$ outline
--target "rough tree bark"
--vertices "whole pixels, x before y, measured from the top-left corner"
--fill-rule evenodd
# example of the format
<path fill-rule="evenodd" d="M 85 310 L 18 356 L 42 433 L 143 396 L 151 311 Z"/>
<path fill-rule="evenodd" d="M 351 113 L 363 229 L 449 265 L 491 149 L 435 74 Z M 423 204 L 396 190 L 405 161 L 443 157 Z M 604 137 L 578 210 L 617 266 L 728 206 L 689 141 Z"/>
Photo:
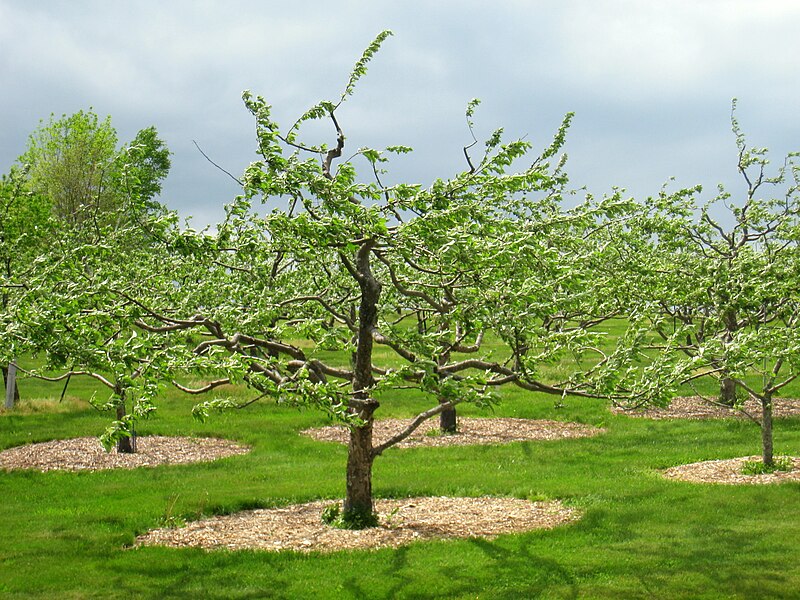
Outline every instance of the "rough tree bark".
<path fill-rule="evenodd" d="M 346 479 L 346 494 L 343 509 L 344 521 L 355 522 L 369 522 L 374 511 L 372 496 L 372 467 L 374 459 L 372 439 L 373 427 L 373 414 L 379 403 L 372 401 L 368 403 L 354 413 L 365 423 L 359 427 L 351 427 L 348 452 Z"/>
<path fill-rule="evenodd" d="M 440 413 L 439 420 L 439 424 L 440 432 L 446 434 L 452 434 L 457 432 L 457 412 L 455 407 L 451 405 L 446 408 Z M 438 361 L 440 367 L 446 365 L 450 358 L 450 352 L 443 352 Z M 440 397 L 438 399 L 439 403 L 443 405 L 448 402 L 446 398 Z"/>
<path fill-rule="evenodd" d="M 736 402 L 736 384 L 734 380 L 728 377 L 723 377 L 720 381 L 720 402 L 729 406 L 734 406 Z"/>
<path fill-rule="evenodd" d="M 353 387 L 354 395 L 349 411 L 363 421 L 363 426 L 351 427 L 347 463 L 346 495 L 343 508 L 344 521 L 357 522 L 370 522 L 374 513 L 372 497 L 372 464 L 375 457 L 372 441 L 373 415 L 380 403 L 369 397 L 369 389 L 374 383 L 372 371 L 373 335 L 377 322 L 378 307 L 381 291 L 381 284 L 373 275 L 370 262 L 372 250 L 375 244 L 374 240 L 368 240 L 361 245 L 357 255 L 357 263 L 355 269 L 351 272 L 358 282 L 361 292 L 358 320 L 357 344 L 353 359 L 354 365 Z"/>
<path fill-rule="evenodd" d="M 450 434 L 457 432 L 457 412 L 454 406 L 450 406 L 442 410 L 439 420 L 440 432 Z M 448 401 L 443 398 L 439 398 L 440 404 L 444 404 Z"/>

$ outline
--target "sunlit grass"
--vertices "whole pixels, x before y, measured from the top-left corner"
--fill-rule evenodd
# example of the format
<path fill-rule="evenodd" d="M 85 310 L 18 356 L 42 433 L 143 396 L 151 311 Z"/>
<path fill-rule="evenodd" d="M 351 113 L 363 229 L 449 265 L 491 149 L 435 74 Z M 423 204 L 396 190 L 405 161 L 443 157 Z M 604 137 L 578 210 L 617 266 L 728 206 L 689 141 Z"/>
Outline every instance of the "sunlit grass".
<path fill-rule="evenodd" d="M 554 530 L 503 536 L 495 540 L 470 539 L 420 543 L 398 549 L 306 555 L 292 553 L 222 552 L 130 547 L 136 535 L 161 524 L 257 507 L 343 496 L 346 447 L 299 436 L 300 430 L 329 423 L 324 414 L 264 402 L 213 417 L 205 425 L 190 418 L 192 405 L 199 399 L 166 387 L 157 414 L 139 425 L 140 434 L 219 436 L 251 444 L 252 453 L 211 463 L 95 473 L 0 472 L 0 597 L 121 598 L 572 598 L 793 598 L 800 587 L 800 519 L 800 485 L 724 486 L 690 484 L 662 479 L 658 470 L 684 463 L 757 454 L 760 440 L 757 427 L 748 421 L 652 421 L 611 414 L 605 401 L 533 394 L 512 386 L 500 390 L 501 403 L 492 409 L 460 406 L 461 416 L 499 416 L 576 421 L 606 428 L 606 433 L 592 438 L 494 446 L 390 449 L 374 463 L 374 493 L 379 497 L 490 495 L 562 500 L 584 512 L 581 522 Z M 112 416 L 89 407 L 91 393 L 108 393 L 89 378 L 72 378 L 64 402 L 58 401 L 64 386 L 21 378 L 19 409 L 0 414 L 0 448 L 38 441 L 101 434 Z M 383 395 L 377 417 L 409 417 L 435 400 L 411 389 Z M 800 455 L 800 419 L 776 419 L 776 454 Z M 219 393 L 249 399 L 253 392 L 230 386 Z M 800 396 L 796 383 L 785 394 Z M 712 381 L 700 385 L 713 393 Z"/>

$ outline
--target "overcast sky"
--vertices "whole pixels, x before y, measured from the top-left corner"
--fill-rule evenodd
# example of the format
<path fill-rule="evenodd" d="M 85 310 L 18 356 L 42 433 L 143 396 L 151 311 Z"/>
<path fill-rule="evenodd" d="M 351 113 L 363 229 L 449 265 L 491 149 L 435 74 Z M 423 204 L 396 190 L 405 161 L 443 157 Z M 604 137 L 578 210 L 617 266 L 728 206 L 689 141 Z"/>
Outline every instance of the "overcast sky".
<path fill-rule="evenodd" d="M 601 195 L 618 185 L 637 198 L 655 194 L 669 177 L 676 177 L 675 187 L 702 184 L 711 192 L 719 181 L 739 192 L 734 139 L 730 131 L 730 102 L 739 98 L 738 121 L 753 145 L 770 147 L 777 163 L 787 151 L 800 149 L 800 2 L 793 0 L 592 0 L 396 1 L 116 0 L 0 0 L 0 170 L 5 173 L 25 148 L 28 136 L 42 119 L 91 107 L 101 116 L 110 115 L 123 143 L 140 129 L 154 124 L 174 155 L 161 200 L 200 226 L 216 222 L 238 190 L 236 184 L 202 157 L 193 141 L 220 165 L 237 175 L 256 158 L 252 119 L 240 100 L 245 88 L 266 98 L 280 123 L 287 125 L 313 103 L 338 96 L 356 59 L 381 29 L 394 30 L 339 117 L 350 149 L 401 144 L 414 147 L 415 154 L 395 161 L 391 179 L 428 184 L 437 177 L 448 177 L 464 167 L 462 147 L 471 140 L 464 121 L 464 107 L 473 96 L 483 100 L 475 118 L 477 132 L 485 136 L 501 125 L 509 137 L 526 136 L 538 149 L 547 144 L 567 111 L 577 113 L 567 140 L 571 184 Z M 335 142 L 333 134 L 319 141 Z"/>

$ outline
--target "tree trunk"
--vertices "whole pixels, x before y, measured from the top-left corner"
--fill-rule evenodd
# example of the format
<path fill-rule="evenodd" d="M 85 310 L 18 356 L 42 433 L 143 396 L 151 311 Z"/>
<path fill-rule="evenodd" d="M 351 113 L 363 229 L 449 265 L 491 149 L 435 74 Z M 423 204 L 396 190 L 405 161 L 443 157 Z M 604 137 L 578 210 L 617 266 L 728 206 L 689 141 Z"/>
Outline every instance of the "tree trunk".
<path fill-rule="evenodd" d="M 132 436 L 127 438 L 127 436 L 119 439 L 116 446 L 117 453 L 134 453 L 134 448 L 132 442 Z M 122 420 L 126 415 L 126 410 L 124 396 L 124 392 L 120 392 L 120 401 L 116 408 L 116 416 L 117 420 Z"/>
<path fill-rule="evenodd" d="M 361 426 L 351 428 L 348 450 L 346 492 L 342 515 L 344 521 L 355 528 L 375 525 L 372 495 L 372 465 L 374 458 L 372 438 L 373 414 L 380 404 L 370 397 L 370 388 L 375 384 L 372 372 L 373 333 L 377 323 L 378 312 L 377 308 L 382 286 L 372 274 L 370 262 L 374 240 L 368 240 L 361 245 L 357 254 L 356 275 L 361 292 L 358 319 L 358 328 L 356 349 L 353 356 L 353 402 L 350 408 L 351 413 L 357 415 L 365 424 Z"/>
<path fill-rule="evenodd" d="M 762 459 L 764 466 L 771 467 L 774 465 L 773 445 L 773 405 L 771 396 L 766 396 L 762 401 L 762 421 L 761 425 L 762 443 Z"/>
<path fill-rule="evenodd" d="M 733 406 L 736 402 L 736 384 L 734 380 L 728 377 L 723 377 L 720 381 L 720 402 L 729 406 Z"/>
<path fill-rule="evenodd" d="M 452 434 L 457 432 L 457 412 L 455 407 L 450 407 L 445 409 L 440 413 L 439 422 L 441 432 L 447 434 Z M 439 402 L 443 404 L 447 401 L 440 398 Z"/>
<path fill-rule="evenodd" d="M 457 415 L 455 406 L 444 409 L 440 414 L 439 419 L 439 425 L 440 433 L 445 434 L 453 434 L 457 432 Z M 451 355 L 449 349 L 445 346 L 437 361 L 440 368 L 446 365 L 449 360 Z M 448 401 L 441 396 L 437 399 L 440 404 L 444 404 Z M 441 331 L 444 332 L 447 324 L 443 322 Z"/>
<path fill-rule="evenodd" d="M 365 412 L 361 410 L 359 417 L 366 422 L 362 427 L 351 427 L 347 463 L 346 494 L 343 508 L 344 520 L 353 523 L 362 523 L 370 521 L 374 512 L 372 496 L 372 465 L 374 459 L 372 441 L 373 419 L 372 414 L 374 407 Z"/>
<path fill-rule="evenodd" d="M 9 366 L 3 365 L 2 367 L 3 381 L 3 389 L 5 392 L 5 403 L 4 405 L 6 409 L 12 409 L 20 399 L 19 391 L 16 379 L 16 365 L 12 362 Z"/>

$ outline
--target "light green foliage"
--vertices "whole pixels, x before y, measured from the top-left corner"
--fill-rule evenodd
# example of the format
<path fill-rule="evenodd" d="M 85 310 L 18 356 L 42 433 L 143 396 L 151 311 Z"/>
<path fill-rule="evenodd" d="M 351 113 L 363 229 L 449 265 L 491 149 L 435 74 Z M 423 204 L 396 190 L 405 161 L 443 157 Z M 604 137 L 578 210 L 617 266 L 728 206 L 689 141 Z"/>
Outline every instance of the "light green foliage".
<path fill-rule="evenodd" d="M 159 137 L 155 127 L 151 126 L 139 131 L 133 141 L 119 151 L 117 159 L 122 180 L 122 186 L 128 198 L 135 200 L 142 205 L 133 204 L 132 208 L 139 208 L 146 211 L 153 211 L 159 214 L 165 210 L 163 206 L 155 200 L 161 193 L 162 182 L 166 177 L 171 166 L 170 153 L 164 142 Z"/>
<path fill-rule="evenodd" d="M 105 384 L 111 396 L 95 400 L 94 405 L 100 410 L 117 409 L 117 419 L 102 438 L 107 446 L 131 434 L 134 422 L 152 412 L 160 378 L 153 374 L 162 368 L 163 337 L 134 329 L 135 320 L 142 312 L 134 297 L 123 295 L 131 287 L 120 282 L 129 281 L 145 282 L 164 263 L 160 234 L 172 217 L 154 200 L 169 169 L 169 153 L 153 126 L 140 131 L 131 144 L 120 149 L 109 117 L 101 121 L 90 109 L 44 123 L 31 136 L 27 150 L 18 161 L 24 166 L 16 172 L 24 206 L 37 209 L 37 220 L 21 212 L 26 238 L 19 238 L 12 247 L 26 247 L 23 243 L 46 225 L 48 248 L 39 247 L 29 253 L 31 263 L 25 270 L 13 317 L 7 319 L 15 329 L 12 338 L 24 341 L 26 351 L 45 355 L 45 370 L 62 370 L 66 379 L 76 375 L 88 375 Z M 12 218 L 4 227 L 15 226 Z"/>
<path fill-rule="evenodd" d="M 118 149 L 118 138 L 109 116 L 102 120 L 91 109 L 56 118 L 52 114 L 48 122 L 41 121 L 39 128 L 30 136 L 27 150 L 18 160 L 28 171 L 28 188 L 51 202 L 55 216 L 71 225 L 93 226 L 111 224 L 118 226 L 126 219 L 142 210 L 164 210 L 153 199 L 161 191 L 161 182 L 166 176 L 170 167 L 169 152 L 153 126 L 142 130 L 128 146 Z"/>
<path fill-rule="evenodd" d="M 17 305 L 19 336 L 27 341 L 27 350 L 42 358 L 40 366 L 28 374 L 37 377 L 55 377 L 60 380 L 80 376 L 92 377 L 106 388 L 106 392 L 93 398 L 92 405 L 99 410 L 117 410 L 117 418 L 102 437 L 103 444 L 109 446 L 132 433 L 137 421 L 148 416 L 155 408 L 154 401 L 164 383 L 170 380 L 170 370 L 177 353 L 168 332 L 157 333 L 137 328 L 135 323 L 145 312 L 135 293 L 137 288 L 148 287 L 155 290 L 155 283 L 168 276 L 163 243 L 158 238 L 161 221 L 153 220 L 149 230 L 106 224 L 86 229 L 61 226 L 54 233 L 49 250 L 38 257 Z"/>
<path fill-rule="evenodd" d="M 6 365 L 30 348 L 25 336 L 20 330 L 18 303 L 24 293 L 37 266 L 36 258 L 43 252 L 44 246 L 53 230 L 49 202 L 42 196 L 28 192 L 25 186 L 25 171 L 13 166 L 11 172 L 0 179 L 0 360 L 3 374 L 2 383 L 5 384 Z M 18 399 L 18 391 L 14 392 Z"/>
<path fill-rule="evenodd" d="M 217 359 L 225 373 L 282 402 L 315 405 L 343 418 L 352 406 L 350 385 L 355 374 L 348 365 L 324 363 L 322 351 L 359 351 L 361 258 L 370 257 L 370 276 L 380 283 L 380 299 L 368 335 L 377 348 L 385 348 L 392 364 L 398 356 L 403 366 L 380 366 L 378 353 L 372 356 L 374 392 L 412 386 L 450 402 L 494 403 L 493 387 L 510 382 L 553 393 L 579 393 L 581 384 L 566 390 L 566 381 L 541 384 L 538 365 L 585 352 L 596 341 L 588 329 L 615 312 L 610 300 L 589 292 L 598 283 L 589 270 L 598 250 L 583 237 L 586 229 L 609 217 L 619 199 L 563 212 L 559 206 L 567 179 L 560 161 L 553 168 L 546 159 L 559 154 L 571 116 L 566 118 L 553 141 L 527 169 L 510 170 L 532 150 L 529 141 L 503 142 L 501 130 L 489 137 L 481 160 L 450 180 L 436 180 L 428 189 L 416 184 L 383 185 L 379 177 L 364 180 L 357 175 L 357 158 L 363 156 L 371 169 L 388 161 L 386 153 L 411 151 L 404 146 L 389 146 L 385 152 L 362 147 L 353 159 L 334 167 L 333 161 L 340 156 L 345 137 L 333 111 L 351 95 L 354 84 L 386 36 L 385 32 L 365 51 L 338 103 L 323 101 L 306 111 L 284 136 L 266 101 L 246 91 L 243 100 L 256 119 L 261 160 L 251 165 L 244 174 L 245 193 L 227 207 L 227 219 L 219 225 L 216 240 L 184 232 L 179 239 L 181 250 L 193 255 L 202 274 L 180 291 L 210 323 L 196 325 L 214 340 L 201 348 L 204 359 Z M 337 134 L 337 147 L 298 144 L 297 135 L 306 120 L 329 117 Z M 490 332 L 507 342 L 507 354 L 491 356 L 480 351 L 480 339 Z M 250 205 L 258 199 L 276 208 L 262 217 Z M 197 416 L 228 403 L 204 404 Z M 471 101 L 467 111 L 470 120 L 479 102 Z M 211 348 L 229 351 L 211 354 Z"/>
<path fill-rule="evenodd" d="M 497 402 L 496 388 L 508 384 L 557 395 L 596 393 L 589 382 L 595 364 L 604 356 L 596 350 L 600 335 L 590 331 L 619 310 L 615 299 L 595 293 L 604 283 L 592 270 L 607 248 L 591 234 L 628 209 L 618 197 L 564 211 L 560 206 L 568 181 L 561 152 L 571 115 L 567 115 L 551 142 L 533 159 L 530 141 L 505 140 L 501 129 L 490 135 L 474 161 L 465 147 L 466 169 L 452 178 L 435 180 L 428 188 L 414 183 L 384 184 L 381 178 L 391 155 L 411 151 L 403 145 L 388 145 L 384 151 L 362 146 L 349 160 L 342 160 L 346 136 L 336 113 L 388 34 L 384 32 L 364 52 L 338 101 L 319 101 L 284 132 L 274 120 L 267 101 L 246 91 L 243 100 L 255 118 L 260 160 L 250 165 L 243 176 L 244 192 L 226 207 L 226 217 L 213 234 L 168 227 L 160 230 L 164 253 L 140 257 L 145 265 L 137 276 L 128 265 L 98 270 L 142 309 L 136 327 L 153 334 L 167 332 L 196 340 L 165 351 L 168 372 L 186 367 L 214 378 L 207 384 L 185 389 L 194 393 L 211 392 L 224 383 L 246 383 L 260 397 L 302 407 L 316 407 L 349 424 L 353 435 L 368 431 L 379 397 L 391 397 L 396 390 L 415 388 L 433 400 L 431 409 L 420 412 L 401 435 L 378 445 L 360 437 L 366 474 L 373 458 L 413 431 L 423 420 L 459 403 L 487 406 Z M 313 119 L 330 119 L 336 144 L 300 142 L 303 125 Z M 204 420 L 212 411 L 243 405 L 224 396 L 199 404 L 194 415 Z M 560 362 L 567 355 L 573 365 L 557 375 L 542 367 Z M 482 347 L 487 335 L 502 342 L 500 351 Z M 371 513 L 367 503 L 355 510 L 345 501 L 345 514 Z M 466 108 L 470 132 L 477 101 Z M 271 208 L 264 215 L 258 202 Z"/>
<path fill-rule="evenodd" d="M 20 158 L 20 162 L 29 166 L 30 190 L 50 199 L 57 217 L 73 224 L 84 221 L 94 215 L 110 212 L 118 205 L 114 182 L 115 176 L 114 161 L 117 143 L 117 135 L 108 116 L 102 121 L 91 110 L 87 112 L 82 111 L 56 119 L 52 115 L 48 123 L 41 122 L 39 128 L 30 137 L 28 149 Z"/>
<path fill-rule="evenodd" d="M 650 369 L 640 383 L 650 388 L 642 391 L 643 398 L 656 398 L 659 388 L 703 376 L 729 381 L 745 395 L 758 399 L 764 409 L 762 414 L 765 461 L 771 454 L 771 399 L 800 374 L 800 285 L 800 197 L 798 193 L 800 170 L 794 153 L 770 176 L 766 149 L 748 147 L 734 115 L 732 121 L 738 152 L 738 169 L 745 184 L 743 193 L 735 197 L 720 186 L 718 195 L 709 204 L 698 203 L 699 187 L 661 195 L 648 201 L 637 217 L 626 222 L 626 230 L 616 232 L 625 242 L 618 263 L 622 264 L 631 307 L 644 318 L 642 325 L 658 333 L 659 341 L 642 336 L 640 358 L 647 346 L 660 351 L 653 363 L 662 365 L 654 371 Z"/>

